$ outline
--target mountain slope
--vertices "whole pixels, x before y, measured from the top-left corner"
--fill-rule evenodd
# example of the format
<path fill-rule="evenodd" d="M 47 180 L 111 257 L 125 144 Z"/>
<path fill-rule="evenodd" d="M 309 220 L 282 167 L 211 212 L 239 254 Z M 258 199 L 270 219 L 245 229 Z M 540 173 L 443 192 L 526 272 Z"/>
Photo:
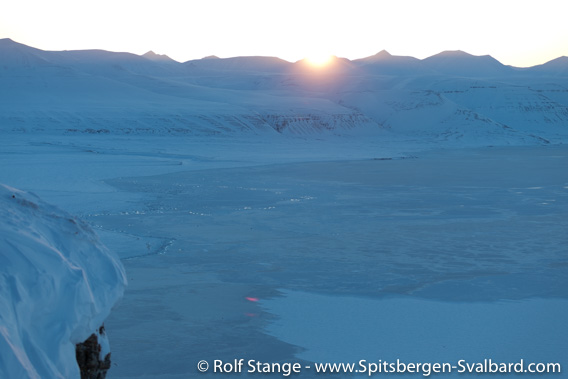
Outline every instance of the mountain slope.
<path fill-rule="evenodd" d="M 180 63 L 150 52 L 142 56 L 98 50 L 46 52 L 4 38 L 0 43 L 0 132 L 42 131 L 65 132 L 211 135 L 245 133 L 278 135 L 357 134 L 374 134 L 381 139 L 387 129 L 391 133 L 430 138 L 434 141 L 456 140 L 475 135 L 475 144 L 559 142 L 568 138 L 568 89 L 567 58 L 561 58 L 531 69 L 517 69 L 506 66 L 489 56 L 475 56 L 459 51 L 447 51 L 422 60 L 392 55 L 385 51 L 356 61 L 335 57 L 325 66 L 317 67 L 304 60 L 293 63 L 270 57 L 239 57 L 222 59 L 214 57 Z"/>
<path fill-rule="evenodd" d="M 527 69 L 526 71 L 535 74 L 547 75 L 552 76 L 559 76 L 564 77 L 568 76 L 568 57 L 564 56 L 550 61 L 541 65 L 535 66 Z"/>

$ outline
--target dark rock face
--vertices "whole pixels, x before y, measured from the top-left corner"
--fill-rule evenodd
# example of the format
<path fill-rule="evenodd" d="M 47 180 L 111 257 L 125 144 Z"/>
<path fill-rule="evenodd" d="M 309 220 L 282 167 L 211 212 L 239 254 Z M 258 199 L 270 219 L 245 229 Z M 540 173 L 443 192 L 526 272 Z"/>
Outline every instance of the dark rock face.
<path fill-rule="evenodd" d="M 104 326 L 100 326 L 98 333 L 94 333 L 85 341 L 76 345 L 76 358 L 80 369 L 81 379 L 106 379 L 106 374 L 111 365 L 110 356 L 110 352 L 105 356 L 103 360 L 100 359 L 101 347 L 98 340 L 98 336 L 105 336 Z"/>

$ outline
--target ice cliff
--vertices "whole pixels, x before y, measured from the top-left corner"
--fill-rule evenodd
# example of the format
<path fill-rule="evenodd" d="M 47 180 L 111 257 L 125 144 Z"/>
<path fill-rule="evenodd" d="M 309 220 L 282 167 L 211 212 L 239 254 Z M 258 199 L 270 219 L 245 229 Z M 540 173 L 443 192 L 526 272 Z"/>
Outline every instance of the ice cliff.
<path fill-rule="evenodd" d="M 76 345 L 88 339 L 93 333 L 97 333 L 114 304 L 122 297 L 126 281 L 125 272 L 118 258 L 101 244 L 95 234 L 86 224 L 53 206 L 46 204 L 34 195 L 0 184 L 0 378 L 80 378 L 80 372 L 76 357 Z M 99 342 L 102 346 L 100 353 L 103 361 L 108 350 L 104 338 Z"/>

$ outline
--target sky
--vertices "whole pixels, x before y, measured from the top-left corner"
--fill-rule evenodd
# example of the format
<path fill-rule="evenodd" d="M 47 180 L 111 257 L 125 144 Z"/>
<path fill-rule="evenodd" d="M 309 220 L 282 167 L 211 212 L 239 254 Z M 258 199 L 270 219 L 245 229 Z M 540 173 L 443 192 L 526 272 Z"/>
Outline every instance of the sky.
<path fill-rule="evenodd" d="M 421 59 L 446 50 L 461 50 L 476 55 L 490 55 L 505 64 L 522 67 L 544 63 L 560 56 L 568 56 L 568 24 L 565 20 L 568 9 L 568 0 L 343 0 L 155 0 L 5 0 L 0 10 L 0 38 L 10 38 L 18 42 L 45 50 L 101 49 L 142 54 L 150 50 L 183 62 L 211 55 L 225 57 L 257 55 L 278 57 L 292 62 L 313 56 L 332 55 L 354 59 L 370 56 L 384 49 L 395 55 L 410 55 Z"/>

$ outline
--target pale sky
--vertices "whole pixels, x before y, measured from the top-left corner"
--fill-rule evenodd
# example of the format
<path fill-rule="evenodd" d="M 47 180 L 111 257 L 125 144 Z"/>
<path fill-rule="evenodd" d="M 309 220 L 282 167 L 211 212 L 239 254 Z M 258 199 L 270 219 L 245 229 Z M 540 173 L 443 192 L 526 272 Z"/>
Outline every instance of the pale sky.
<path fill-rule="evenodd" d="M 344 0 L 155 0 L 4 0 L 0 8 L 0 38 L 11 38 L 15 41 L 46 50 L 104 49 L 142 54 L 150 50 L 183 61 L 214 55 L 225 57 L 253 55 L 274 56 L 291 61 L 322 54 L 356 59 L 372 55 L 384 49 L 395 55 L 407 55 L 422 58 L 447 50 L 462 50 L 475 55 L 491 55 L 503 63 L 523 67 L 540 64 L 560 56 L 568 56 L 568 0 Z"/>

